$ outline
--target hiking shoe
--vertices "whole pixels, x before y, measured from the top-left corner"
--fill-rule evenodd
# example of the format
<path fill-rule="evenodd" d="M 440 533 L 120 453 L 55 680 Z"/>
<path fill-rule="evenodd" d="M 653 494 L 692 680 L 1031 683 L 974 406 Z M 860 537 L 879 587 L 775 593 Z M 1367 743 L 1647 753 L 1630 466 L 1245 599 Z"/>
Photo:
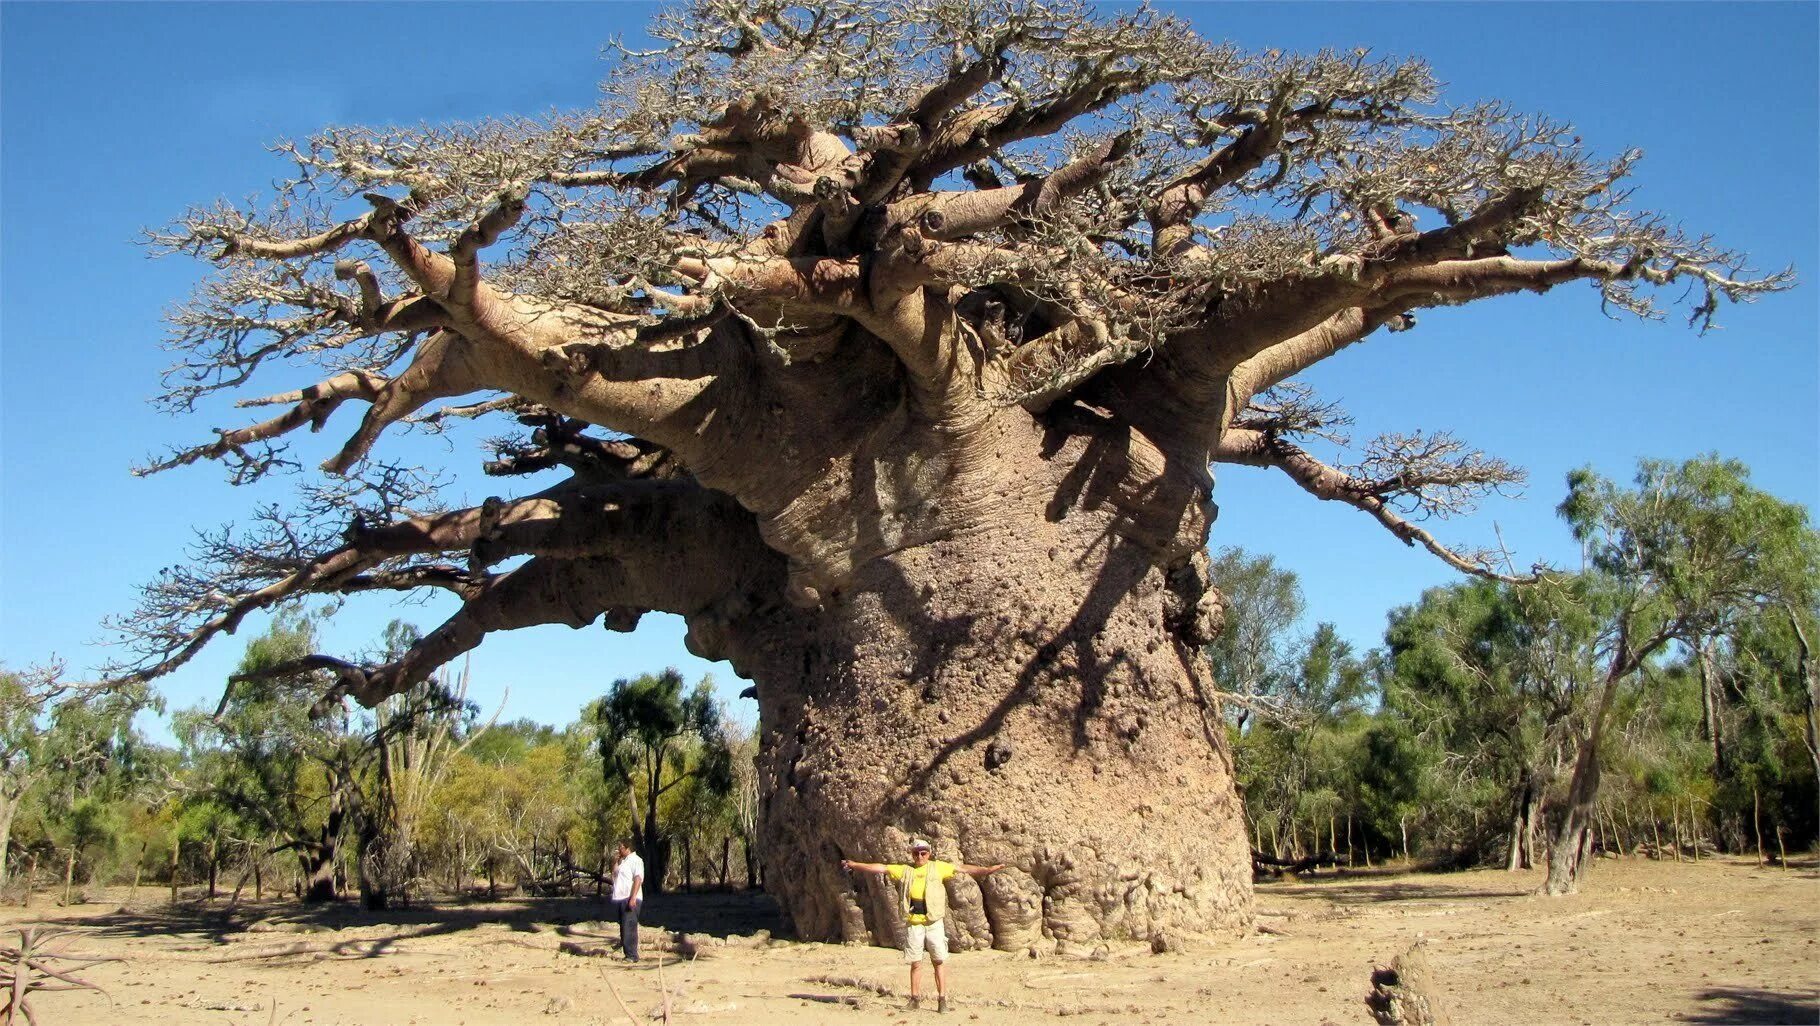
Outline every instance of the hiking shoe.
<path fill-rule="evenodd" d="M 947 997 L 943 996 L 938 999 L 938 1012 L 945 1013 L 950 1011 L 949 1001 Z"/>
<path fill-rule="evenodd" d="M 920 1009 L 920 998 L 917 996 L 912 996 L 908 998 L 905 1008 L 912 1011 Z"/>

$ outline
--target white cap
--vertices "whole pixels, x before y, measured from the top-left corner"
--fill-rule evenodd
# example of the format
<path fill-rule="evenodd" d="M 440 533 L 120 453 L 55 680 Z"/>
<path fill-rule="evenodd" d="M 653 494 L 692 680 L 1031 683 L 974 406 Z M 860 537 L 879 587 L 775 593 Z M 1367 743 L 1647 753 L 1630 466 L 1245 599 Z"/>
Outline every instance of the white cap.
<path fill-rule="evenodd" d="M 925 840 L 921 838 L 914 838 L 910 843 L 909 848 L 913 851 L 921 850 L 924 851 L 932 851 L 931 845 Z"/>

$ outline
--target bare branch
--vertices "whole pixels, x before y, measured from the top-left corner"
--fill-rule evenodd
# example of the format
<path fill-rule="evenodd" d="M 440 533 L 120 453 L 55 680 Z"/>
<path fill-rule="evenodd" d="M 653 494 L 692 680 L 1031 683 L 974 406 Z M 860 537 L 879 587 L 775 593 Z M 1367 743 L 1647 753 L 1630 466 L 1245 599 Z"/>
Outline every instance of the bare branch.
<path fill-rule="evenodd" d="M 1302 448 L 1270 433 L 1234 428 L 1224 435 L 1214 455 L 1215 461 L 1280 469 L 1306 491 L 1321 499 L 1346 503 L 1369 514 L 1410 547 L 1419 545 L 1461 572 L 1511 583 L 1528 583 L 1538 578 L 1539 572 L 1520 577 L 1496 571 L 1491 552 L 1458 552 L 1438 542 L 1431 533 L 1407 520 L 1393 505 L 1397 497 L 1418 498 L 1417 505 L 1424 512 L 1440 515 L 1467 510 L 1470 497 L 1521 479 L 1509 466 L 1473 452 L 1450 463 L 1448 458 L 1459 455 L 1461 447 L 1451 439 L 1439 446 L 1404 443 L 1378 449 L 1383 459 L 1405 456 L 1397 471 L 1369 480 L 1322 463 Z M 1432 486 L 1440 486 L 1443 492 L 1431 497 L 1424 493 Z M 1381 460 L 1370 467 L 1380 471 L 1386 470 Z"/>

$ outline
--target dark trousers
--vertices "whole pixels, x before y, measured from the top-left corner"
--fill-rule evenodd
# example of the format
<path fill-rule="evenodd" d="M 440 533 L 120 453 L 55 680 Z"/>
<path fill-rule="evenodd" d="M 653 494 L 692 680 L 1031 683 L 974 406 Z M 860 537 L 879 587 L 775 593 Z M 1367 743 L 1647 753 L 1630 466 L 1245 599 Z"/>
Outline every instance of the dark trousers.
<path fill-rule="evenodd" d="M 612 911 L 619 923 L 622 947 L 625 957 L 631 960 L 637 960 L 639 956 L 638 939 L 638 924 L 642 903 L 635 904 L 629 900 L 610 899 Z"/>

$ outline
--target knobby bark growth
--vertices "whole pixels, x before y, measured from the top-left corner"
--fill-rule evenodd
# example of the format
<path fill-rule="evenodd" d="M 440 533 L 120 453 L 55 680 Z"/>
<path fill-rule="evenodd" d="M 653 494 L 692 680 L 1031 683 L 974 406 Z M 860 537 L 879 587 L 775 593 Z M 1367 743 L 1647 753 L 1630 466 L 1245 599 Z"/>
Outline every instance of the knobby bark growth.
<path fill-rule="evenodd" d="M 1440 106 L 1426 65 L 1366 53 L 1244 54 L 1151 11 L 1104 17 L 1077 3 L 1030 0 L 699 0 L 655 19 L 655 50 L 620 52 L 597 110 L 427 129 L 337 128 L 278 149 L 298 167 L 267 209 L 209 206 L 152 235 L 156 248 L 214 259 L 219 269 L 175 317 L 167 404 L 181 410 L 275 368 L 321 367 L 319 382 L 243 403 L 276 415 L 157 460 L 147 471 L 216 459 L 240 482 L 296 467 L 285 440 L 353 405 L 361 419 L 294 510 L 267 510 L 260 530 L 207 536 L 198 560 L 155 581 L 127 627 L 144 658 L 119 670 L 145 679 L 171 670 L 249 614 L 306 594 L 445 589 L 462 607 L 393 662 L 370 666 L 317 656 L 341 681 L 325 701 L 380 702 L 496 631 L 552 622 L 628 630 L 650 609 L 683 615 L 691 649 L 756 681 L 767 880 L 807 937 L 888 935 L 890 899 L 839 877 L 838 858 L 882 859 L 917 832 L 973 861 L 1015 867 L 955 895 L 956 942 L 1008 947 L 1245 924 L 1250 914 L 1248 850 L 1203 648 L 1223 615 L 1206 575 L 1214 462 L 1277 468 L 1316 497 L 1348 503 L 1465 572 L 1494 574 L 1484 555 L 1447 548 L 1423 525 L 1521 477 L 1448 434 L 1384 436 L 1350 465 L 1323 464 L 1301 443 L 1340 432 L 1346 418 L 1291 379 L 1380 329 L 1409 330 L 1419 309 L 1589 281 L 1606 305 L 1650 315 L 1652 286 L 1691 286 L 1697 319 L 1786 282 L 1747 275 L 1739 257 L 1621 204 L 1634 153 L 1596 160 L 1566 126 L 1490 104 Z M 525 493 L 458 510 L 437 507 L 421 475 L 372 455 L 383 431 L 484 416 L 526 429 L 495 442 L 489 474 L 547 476 Z"/>

